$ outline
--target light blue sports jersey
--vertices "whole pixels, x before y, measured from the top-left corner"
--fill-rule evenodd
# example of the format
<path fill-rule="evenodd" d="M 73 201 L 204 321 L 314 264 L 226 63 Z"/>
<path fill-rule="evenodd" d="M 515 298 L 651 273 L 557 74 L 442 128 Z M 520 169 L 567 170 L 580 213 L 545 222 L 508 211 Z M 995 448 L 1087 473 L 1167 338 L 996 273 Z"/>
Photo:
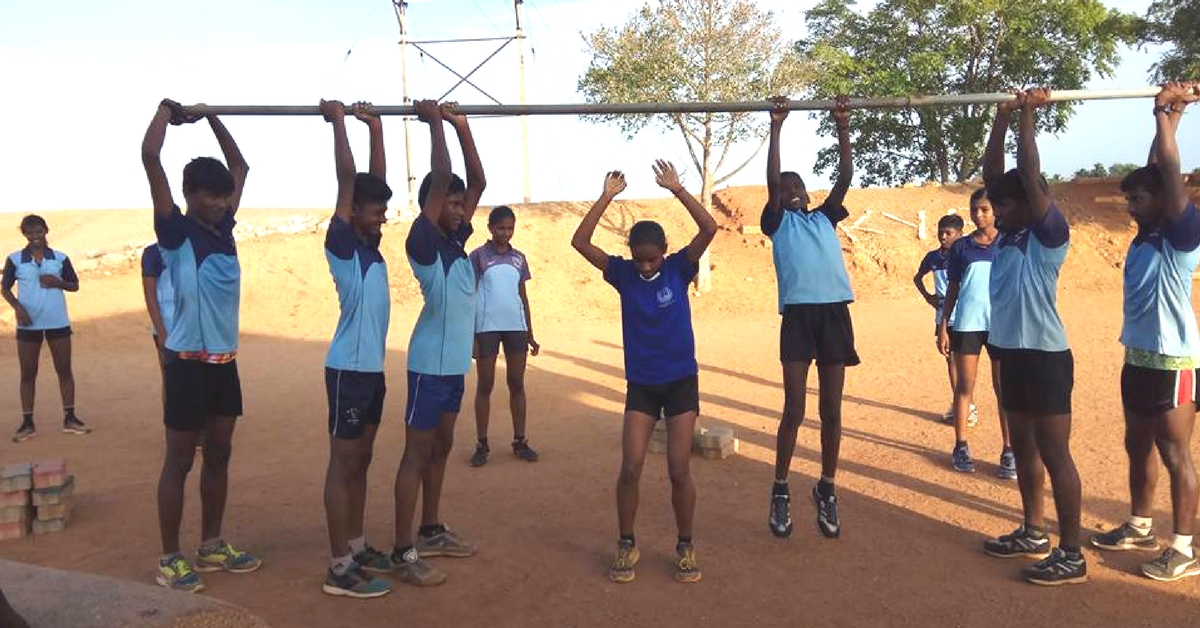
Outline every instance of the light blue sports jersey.
<path fill-rule="evenodd" d="M 32 330 L 61 329 L 70 326 L 64 291 L 59 288 L 46 288 L 41 285 L 39 277 L 43 275 L 53 275 L 67 282 L 78 283 L 78 278 L 68 257 L 61 252 L 45 247 L 43 251 L 43 258 L 40 263 L 36 261 L 29 247 L 10 254 L 6 260 L 0 284 L 9 290 L 16 284 L 18 301 L 32 319 L 29 325 L 17 325 L 17 329 Z"/>
<path fill-rule="evenodd" d="M 325 253 L 338 295 L 340 310 L 339 320 L 324 365 L 332 369 L 363 372 L 380 373 L 384 370 L 387 335 L 390 317 L 390 296 L 386 263 L 379 251 L 378 242 L 365 242 L 359 238 L 350 224 L 335 215 L 330 221 L 325 242 Z"/>
<path fill-rule="evenodd" d="M 424 303 L 410 340 L 408 352 L 408 371 L 429 375 L 463 375 L 469 372 L 474 331 L 476 296 L 476 279 L 474 270 L 463 247 L 473 230 L 469 222 L 464 221 L 455 233 L 445 235 L 422 213 L 414 221 L 406 241 L 408 259 L 422 292 Z"/>
<path fill-rule="evenodd" d="M 999 237 L 986 247 L 975 241 L 972 234 L 960 238 L 952 245 L 947 265 L 947 281 L 959 283 L 959 291 L 953 319 L 955 331 L 970 332 L 987 332 L 990 328 L 992 308 L 990 294 L 990 284 L 994 258 Z"/>
<path fill-rule="evenodd" d="M 918 276 L 922 276 L 927 273 L 932 273 L 934 280 L 934 291 L 939 303 L 935 311 L 935 325 L 941 324 L 944 301 L 948 287 L 947 264 L 949 251 L 944 256 L 941 250 L 937 249 L 928 253 L 923 259 L 918 270 Z M 955 313 L 951 312 L 948 324 L 953 327 Z"/>
<path fill-rule="evenodd" d="M 1195 357 L 1200 346 L 1200 334 L 1197 330 L 1197 321 L 1192 305 L 1192 276 L 1200 262 L 1200 216 L 1194 204 L 1189 204 L 1180 220 L 1166 222 L 1137 235 L 1128 249 L 1124 271 L 1124 316 L 1120 342 L 1127 347 L 1175 357 Z"/>
<path fill-rule="evenodd" d="M 489 241 L 470 253 L 470 259 L 478 280 L 478 289 L 475 322 L 475 333 L 491 332 L 528 331 L 524 304 L 520 296 L 520 285 L 531 278 L 526 258 L 521 252 L 511 247 L 503 253 L 497 251 L 493 242 Z"/>
<path fill-rule="evenodd" d="M 814 210 L 784 209 L 778 212 L 763 212 L 762 231 L 771 238 L 778 288 L 780 314 L 786 305 L 797 304 L 845 303 L 854 300 L 842 254 L 841 243 L 835 230 L 836 224 L 849 215 L 843 206 L 833 207 L 823 204 Z"/>
<path fill-rule="evenodd" d="M 233 212 L 229 212 L 210 230 L 191 217 L 182 214 L 176 205 L 167 217 L 156 215 L 154 224 L 163 260 L 175 290 L 173 325 L 168 328 L 167 349 L 176 352 L 220 354 L 235 353 L 238 347 L 238 328 L 240 301 L 240 266 L 232 230 L 236 223 Z"/>
<path fill-rule="evenodd" d="M 1069 246 L 1069 226 L 1059 208 L 1052 204 L 1042 223 L 1013 231 L 1001 231 L 991 272 L 990 291 L 992 314 L 988 343 L 1002 349 L 1025 349 L 1059 353 L 1069 349 L 1064 328 L 1056 306 L 1057 279 Z"/>
<path fill-rule="evenodd" d="M 143 277 L 156 277 L 156 301 L 158 305 L 164 329 L 169 333 L 175 319 L 175 292 L 170 273 L 166 273 L 166 266 L 161 253 L 160 247 L 156 243 L 149 245 L 144 249 L 141 262 Z"/>

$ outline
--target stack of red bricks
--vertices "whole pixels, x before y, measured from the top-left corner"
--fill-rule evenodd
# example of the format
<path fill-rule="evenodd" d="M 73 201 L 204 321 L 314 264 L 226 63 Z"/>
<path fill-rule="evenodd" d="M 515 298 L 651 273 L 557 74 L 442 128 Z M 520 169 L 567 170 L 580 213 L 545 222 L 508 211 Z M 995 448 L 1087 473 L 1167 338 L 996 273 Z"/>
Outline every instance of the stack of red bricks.
<path fill-rule="evenodd" d="M 74 476 L 67 474 L 64 460 L 47 460 L 42 462 L 16 464 L 0 467 L 0 540 L 20 538 L 32 533 L 39 534 L 61 531 L 65 528 L 73 507 Z"/>

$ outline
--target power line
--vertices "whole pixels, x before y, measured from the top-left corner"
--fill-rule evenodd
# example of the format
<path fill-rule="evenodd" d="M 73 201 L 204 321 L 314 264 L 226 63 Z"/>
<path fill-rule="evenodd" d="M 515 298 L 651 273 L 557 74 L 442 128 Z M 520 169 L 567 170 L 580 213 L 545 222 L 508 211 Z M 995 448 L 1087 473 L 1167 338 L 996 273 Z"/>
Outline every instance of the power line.
<path fill-rule="evenodd" d="M 380 4 L 382 0 L 368 0 L 370 3 L 370 8 L 367 15 L 345 54 L 341 63 L 329 81 L 321 91 L 322 94 L 327 93 L 332 84 L 339 78 L 347 63 L 354 49 L 357 45 L 367 26 L 370 22 L 376 8 Z"/>

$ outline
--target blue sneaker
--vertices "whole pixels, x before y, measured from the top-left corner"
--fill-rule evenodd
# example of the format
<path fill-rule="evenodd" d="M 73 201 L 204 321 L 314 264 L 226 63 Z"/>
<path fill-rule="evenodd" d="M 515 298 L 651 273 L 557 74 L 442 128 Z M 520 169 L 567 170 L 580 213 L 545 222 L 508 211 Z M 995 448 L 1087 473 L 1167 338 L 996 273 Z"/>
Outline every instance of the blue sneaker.
<path fill-rule="evenodd" d="M 964 444 L 960 446 L 956 445 L 952 452 L 952 466 L 954 470 L 964 473 L 975 473 L 975 466 L 970 454 L 969 445 Z"/>
<path fill-rule="evenodd" d="M 1001 455 L 999 468 L 997 472 L 997 477 L 1006 480 L 1017 480 L 1017 471 L 1015 463 L 1015 456 L 1011 449 L 1006 448 Z"/>
<path fill-rule="evenodd" d="M 391 590 L 390 584 L 382 578 L 376 578 L 367 573 L 358 564 L 354 564 L 343 574 L 339 575 L 329 570 L 322 588 L 324 593 L 335 596 L 341 596 L 362 599 L 376 598 L 388 594 Z"/>

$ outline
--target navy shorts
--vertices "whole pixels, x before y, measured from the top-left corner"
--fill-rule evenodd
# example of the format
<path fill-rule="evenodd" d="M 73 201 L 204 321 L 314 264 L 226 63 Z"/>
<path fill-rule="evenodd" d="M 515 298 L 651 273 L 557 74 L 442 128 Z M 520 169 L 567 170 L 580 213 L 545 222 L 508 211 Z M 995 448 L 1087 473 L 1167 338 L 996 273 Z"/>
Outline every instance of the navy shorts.
<path fill-rule="evenodd" d="M 498 356 L 502 345 L 504 355 L 521 354 L 525 353 L 529 350 L 528 332 L 524 331 L 494 331 L 476 333 L 477 357 L 489 357 Z"/>
<path fill-rule="evenodd" d="M 383 372 L 363 372 L 325 368 L 325 379 L 329 409 L 328 418 L 328 429 L 331 436 L 342 439 L 357 439 L 362 437 L 365 428 L 370 425 L 379 425 L 382 417 L 386 386 Z"/>
<path fill-rule="evenodd" d="M 16 331 L 16 340 L 24 342 L 35 342 L 40 343 L 44 340 L 56 340 L 72 336 L 72 329 L 68 326 L 66 327 L 51 329 L 22 329 L 18 328 Z"/>
<path fill-rule="evenodd" d="M 951 331 L 950 332 L 950 349 L 951 353 L 964 355 L 980 355 L 986 346 L 990 357 L 994 355 L 987 343 L 988 339 L 988 331 Z"/>
<path fill-rule="evenodd" d="M 441 414 L 457 414 L 460 410 L 465 384 L 465 375 L 433 375 L 408 371 L 408 395 L 405 414 L 407 425 L 422 430 L 436 429 L 441 424 Z"/>

